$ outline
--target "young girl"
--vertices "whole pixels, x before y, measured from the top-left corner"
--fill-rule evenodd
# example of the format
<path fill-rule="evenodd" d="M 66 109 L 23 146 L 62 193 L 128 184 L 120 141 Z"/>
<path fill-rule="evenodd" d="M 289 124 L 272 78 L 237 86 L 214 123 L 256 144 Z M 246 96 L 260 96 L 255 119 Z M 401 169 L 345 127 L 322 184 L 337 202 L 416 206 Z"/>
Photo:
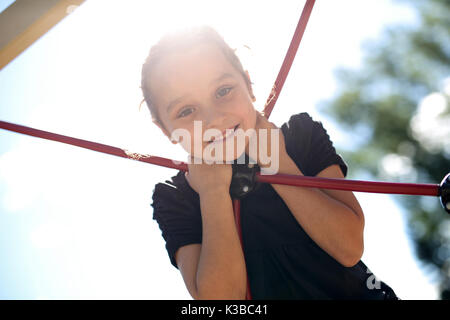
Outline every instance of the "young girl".
<path fill-rule="evenodd" d="M 180 270 L 188 291 L 194 299 L 242 299 L 246 297 L 247 277 L 253 299 L 396 299 L 396 295 L 390 287 L 376 278 L 362 262 L 364 217 L 362 209 L 352 192 L 269 184 L 261 184 L 241 200 L 242 247 L 235 224 L 230 189 L 233 163 L 242 158 L 248 163 L 250 137 L 245 137 L 245 145 L 234 148 L 232 154 L 224 152 L 224 163 L 188 163 L 188 174 L 181 171 L 169 181 L 156 184 L 153 195 L 154 216 L 162 232 L 171 263 Z M 165 36 L 151 50 L 142 70 L 142 91 L 154 122 L 173 143 L 181 143 L 194 160 L 193 149 L 203 150 L 216 141 L 206 141 L 194 131 L 194 121 L 200 121 L 204 129 L 218 129 L 223 135 L 215 138 L 224 144 L 237 137 L 233 133 L 236 129 L 260 131 L 264 129 L 271 131 L 279 129 L 256 110 L 253 104 L 255 100 L 249 75 L 243 68 L 235 53 L 211 27 L 200 27 Z M 333 178 L 345 178 L 348 166 L 337 153 L 320 121 L 314 121 L 306 112 L 292 115 L 281 127 L 278 141 L 257 147 L 278 156 L 278 173 Z M 191 134 L 191 141 L 176 141 L 171 134 L 179 128 Z M 258 151 L 255 161 L 262 170 L 269 165 L 262 160 Z"/>

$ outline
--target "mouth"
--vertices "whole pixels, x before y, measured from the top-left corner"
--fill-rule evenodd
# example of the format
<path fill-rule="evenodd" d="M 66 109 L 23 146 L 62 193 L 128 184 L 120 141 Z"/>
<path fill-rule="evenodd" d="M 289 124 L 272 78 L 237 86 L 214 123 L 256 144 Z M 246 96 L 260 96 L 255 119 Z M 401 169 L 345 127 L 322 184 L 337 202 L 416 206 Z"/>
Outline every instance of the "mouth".
<path fill-rule="evenodd" d="M 221 141 L 223 141 L 234 135 L 240 124 L 237 124 L 237 125 L 231 128 L 226 129 L 226 133 L 221 135 L 221 136 L 213 138 L 212 140 L 208 141 L 208 143 L 217 143 Z M 230 129 L 233 129 L 233 131 L 230 131 Z"/>

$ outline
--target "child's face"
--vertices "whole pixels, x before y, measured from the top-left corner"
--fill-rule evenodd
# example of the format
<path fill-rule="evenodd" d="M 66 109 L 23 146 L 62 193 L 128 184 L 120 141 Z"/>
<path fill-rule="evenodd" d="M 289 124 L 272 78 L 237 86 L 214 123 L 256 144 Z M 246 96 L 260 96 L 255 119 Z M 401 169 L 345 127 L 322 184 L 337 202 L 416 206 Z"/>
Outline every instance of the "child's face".
<path fill-rule="evenodd" d="M 237 127 L 245 131 L 255 128 L 256 120 L 256 111 L 253 105 L 254 97 L 242 74 L 235 69 L 219 48 L 214 45 L 205 44 L 189 50 L 166 56 L 156 67 L 150 79 L 150 83 L 153 100 L 158 110 L 159 116 L 164 128 L 158 125 L 169 138 L 175 129 L 184 129 L 188 131 L 191 137 L 190 146 L 188 141 L 181 142 L 183 148 L 196 158 L 200 157 L 197 151 L 202 150 L 201 156 L 205 147 L 211 142 L 203 140 L 203 133 L 208 129 L 217 129 L 225 135 L 225 129 L 232 129 Z M 235 149 L 231 154 L 226 152 L 225 145 L 231 139 L 236 139 L 236 136 L 223 140 L 223 161 L 234 160 L 244 152 L 243 148 L 237 149 L 237 144 L 234 140 Z M 194 135 L 194 121 L 201 121 L 201 135 Z M 248 137 L 246 137 L 244 147 L 248 144 Z"/>

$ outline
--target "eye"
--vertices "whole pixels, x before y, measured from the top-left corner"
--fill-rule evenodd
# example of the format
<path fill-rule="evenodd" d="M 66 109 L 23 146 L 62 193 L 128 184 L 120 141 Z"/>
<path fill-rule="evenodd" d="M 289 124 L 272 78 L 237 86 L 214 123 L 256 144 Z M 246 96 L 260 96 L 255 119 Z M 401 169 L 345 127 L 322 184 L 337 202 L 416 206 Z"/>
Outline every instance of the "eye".
<path fill-rule="evenodd" d="M 176 118 L 180 118 L 185 117 L 191 114 L 193 109 L 194 108 L 188 107 L 186 108 L 185 108 L 179 113 L 178 114 Z"/>
<path fill-rule="evenodd" d="M 216 97 L 219 98 L 221 98 L 229 94 L 230 92 L 233 88 L 234 87 L 226 87 L 219 89 L 216 93 Z"/>

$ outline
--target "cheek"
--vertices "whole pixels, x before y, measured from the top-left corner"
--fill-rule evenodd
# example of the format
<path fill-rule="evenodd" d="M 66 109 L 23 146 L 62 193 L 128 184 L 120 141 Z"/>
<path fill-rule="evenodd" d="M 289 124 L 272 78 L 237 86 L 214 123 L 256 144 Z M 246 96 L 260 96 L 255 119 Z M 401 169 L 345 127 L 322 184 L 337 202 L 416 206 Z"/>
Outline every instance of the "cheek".
<path fill-rule="evenodd" d="M 251 101 L 248 96 L 248 92 L 246 91 L 240 91 L 238 96 L 236 97 L 235 110 L 236 114 L 241 118 L 245 119 L 245 127 L 250 128 L 254 128 L 254 127 L 256 123 L 256 115 L 255 113 L 256 111 Z"/>
<path fill-rule="evenodd" d="M 244 116 L 246 120 L 245 122 L 247 124 L 245 125 L 246 129 L 254 129 L 256 125 L 256 111 L 253 106 L 254 105 L 250 105 L 248 109 L 245 111 L 247 111 L 245 115 Z"/>
<path fill-rule="evenodd" d="M 197 158 L 202 158 L 203 144 L 202 136 L 201 132 L 195 132 L 193 125 L 192 127 L 179 129 L 178 130 L 184 138 L 178 140 L 181 147 L 189 154 Z"/>

